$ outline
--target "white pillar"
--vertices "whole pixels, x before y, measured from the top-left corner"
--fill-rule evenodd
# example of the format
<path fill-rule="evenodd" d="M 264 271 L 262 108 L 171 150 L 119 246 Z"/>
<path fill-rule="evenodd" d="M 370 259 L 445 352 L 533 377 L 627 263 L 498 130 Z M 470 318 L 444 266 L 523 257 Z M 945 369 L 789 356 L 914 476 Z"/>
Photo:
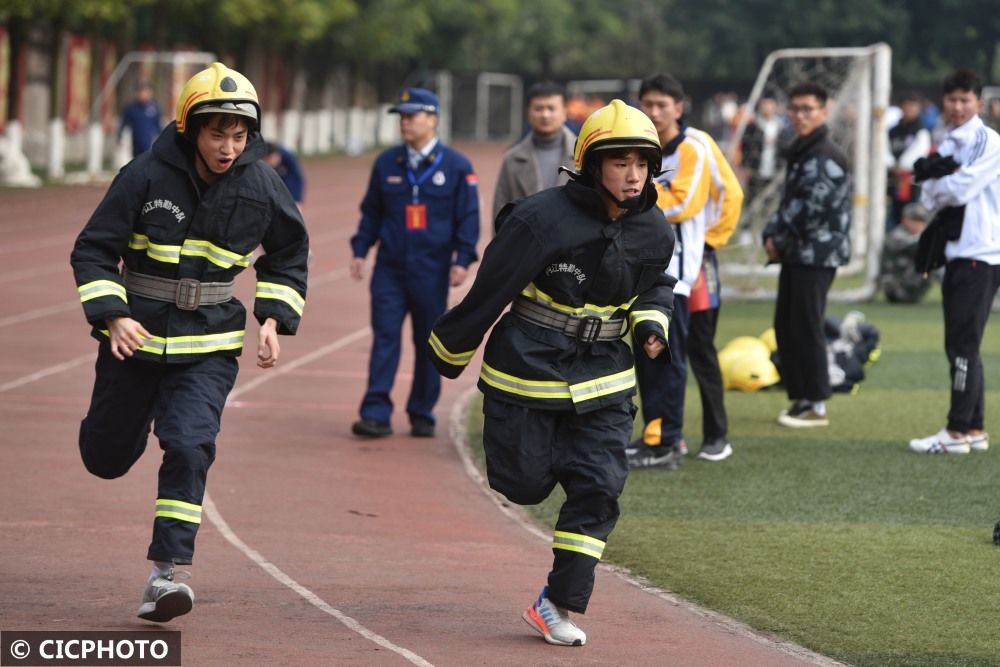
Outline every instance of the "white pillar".
<path fill-rule="evenodd" d="M 103 165 L 104 137 L 103 129 L 100 123 L 90 123 L 88 130 L 87 165 L 87 173 L 92 177 L 96 177 L 102 170 Z"/>
<path fill-rule="evenodd" d="M 51 119 L 49 129 L 48 176 L 51 179 L 62 179 L 65 175 L 65 132 L 64 123 L 61 118 Z"/>

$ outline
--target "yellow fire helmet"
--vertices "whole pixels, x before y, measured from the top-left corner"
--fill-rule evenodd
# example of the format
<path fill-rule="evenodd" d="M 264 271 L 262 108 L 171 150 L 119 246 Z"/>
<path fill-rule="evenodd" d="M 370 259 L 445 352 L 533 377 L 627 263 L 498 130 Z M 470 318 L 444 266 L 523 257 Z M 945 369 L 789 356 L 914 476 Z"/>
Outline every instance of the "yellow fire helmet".
<path fill-rule="evenodd" d="M 772 327 L 764 331 L 760 336 L 760 338 L 768 348 L 771 353 L 777 350 L 777 346 L 775 329 Z"/>
<path fill-rule="evenodd" d="M 754 392 L 777 383 L 781 380 L 777 369 L 770 359 L 744 355 L 732 359 L 722 369 L 723 385 L 725 389 L 734 389 L 749 392 Z"/>
<path fill-rule="evenodd" d="M 178 133 L 183 135 L 189 125 L 190 116 L 206 113 L 227 113 L 247 117 L 253 121 L 251 129 L 260 128 L 260 109 L 258 97 L 254 87 L 245 76 L 219 62 L 215 62 L 189 79 L 182 90 L 178 99 L 175 113 Z"/>
<path fill-rule="evenodd" d="M 587 156 L 595 151 L 624 148 L 636 149 L 643 153 L 648 162 L 650 174 L 654 176 L 659 174 L 661 162 L 661 149 L 657 132 L 651 120 L 640 110 L 630 106 L 621 100 L 615 98 L 611 103 L 593 112 L 583 123 L 575 145 L 574 157 L 576 172 L 583 173 Z"/>

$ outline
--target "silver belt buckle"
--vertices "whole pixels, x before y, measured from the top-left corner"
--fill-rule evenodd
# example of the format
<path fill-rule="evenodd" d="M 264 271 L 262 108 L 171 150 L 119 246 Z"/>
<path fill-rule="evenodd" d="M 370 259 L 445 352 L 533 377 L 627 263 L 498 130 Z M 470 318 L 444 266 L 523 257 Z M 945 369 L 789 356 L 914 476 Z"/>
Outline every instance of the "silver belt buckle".
<path fill-rule="evenodd" d="M 190 278 L 183 278 L 178 280 L 175 296 L 175 304 L 179 310 L 190 311 L 197 310 L 200 304 L 201 296 L 201 283 L 197 280 Z"/>

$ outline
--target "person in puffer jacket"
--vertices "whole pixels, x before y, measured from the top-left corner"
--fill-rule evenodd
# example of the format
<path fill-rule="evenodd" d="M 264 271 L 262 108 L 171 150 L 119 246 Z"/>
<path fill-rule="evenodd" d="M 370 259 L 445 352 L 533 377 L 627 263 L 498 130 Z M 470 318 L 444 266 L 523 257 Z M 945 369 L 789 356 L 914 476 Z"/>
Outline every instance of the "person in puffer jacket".
<path fill-rule="evenodd" d="M 781 203 L 763 230 L 763 240 L 769 261 L 781 264 L 774 319 L 778 348 L 787 368 L 783 376 L 788 397 L 793 403 L 777 417 L 780 425 L 794 428 L 828 426 L 825 402 L 831 395 L 823 330 L 827 298 L 837 267 L 846 264 L 850 257 L 851 189 L 847 158 L 830 138 L 826 123 L 828 92 L 816 82 L 798 83 L 790 89 L 788 111 L 797 137 L 788 149 L 786 177 Z"/>

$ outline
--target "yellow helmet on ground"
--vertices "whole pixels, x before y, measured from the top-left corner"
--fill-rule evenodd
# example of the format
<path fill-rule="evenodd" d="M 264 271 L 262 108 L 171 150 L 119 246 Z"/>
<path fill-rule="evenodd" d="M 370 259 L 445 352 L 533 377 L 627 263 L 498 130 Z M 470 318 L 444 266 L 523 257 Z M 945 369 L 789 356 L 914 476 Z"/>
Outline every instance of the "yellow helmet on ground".
<path fill-rule="evenodd" d="M 657 132 L 651 120 L 640 110 L 630 106 L 621 100 L 615 98 L 610 104 L 595 111 L 586 119 L 582 126 L 575 145 L 574 158 L 577 172 L 583 173 L 587 156 L 597 151 L 612 149 L 635 149 L 643 153 L 649 165 L 649 170 L 652 175 L 656 175 L 660 172 L 661 158 L 661 148 Z"/>
<path fill-rule="evenodd" d="M 765 344 L 771 353 L 777 350 L 776 330 L 772 327 L 766 330 L 760 335 L 760 338 Z"/>
<path fill-rule="evenodd" d="M 769 358 L 763 358 L 752 356 L 743 356 L 734 359 L 722 369 L 723 385 L 725 389 L 735 389 L 748 392 L 753 392 L 780 382 L 780 376 L 775 366 Z"/>
<path fill-rule="evenodd" d="M 189 79 L 183 88 L 177 102 L 175 115 L 177 124 L 177 132 L 183 135 L 190 125 L 190 116 L 207 113 L 225 113 L 247 117 L 252 120 L 251 129 L 260 128 L 260 107 L 258 97 L 254 87 L 245 76 L 219 62 L 215 62 Z"/>

